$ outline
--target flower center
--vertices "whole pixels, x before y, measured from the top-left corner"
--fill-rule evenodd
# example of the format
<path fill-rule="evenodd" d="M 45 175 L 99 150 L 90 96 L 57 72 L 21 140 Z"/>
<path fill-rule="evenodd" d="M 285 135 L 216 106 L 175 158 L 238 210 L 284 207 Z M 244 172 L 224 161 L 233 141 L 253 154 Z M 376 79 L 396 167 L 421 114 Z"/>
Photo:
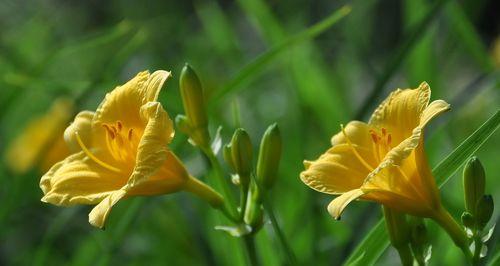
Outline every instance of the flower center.
<path fill-rule="evenodd" d="M 106 144 L 109 151 L 114 158 L 119 161 L 135 161 L 135 156 L 138 144 L 137 132 L 134 132 L 134 128 L 128 128 L 124 127 L 121 121 L 117 121 L 113 124 L 104 124 L 102 125 L 106 131 Z"/>
<path fill-rule="evenodd" d="M 374 150 L 377 157 L 378 161 L 381 161 L 387 153 L 391 150 L 392 138 L 391 134 L 387 132 L 386 128 L 381 128 L 380 132 L 375 131 L 377 130 L 371 129 L 369 131 L 370 135 L 372 139 L 374 146 Z"/>
<path fill-rule="evenodd" d="M 75 132 L 76 139 L 79 145 L 86 155 L 92 160 L 99 165 L 111 171 L 119 173 L 121 172 L 120 169 L 119 169 L 108 164 L 102 161 L 93 154 L 85 145 L 81 139 L 81 138 L 78 132 Z"/>

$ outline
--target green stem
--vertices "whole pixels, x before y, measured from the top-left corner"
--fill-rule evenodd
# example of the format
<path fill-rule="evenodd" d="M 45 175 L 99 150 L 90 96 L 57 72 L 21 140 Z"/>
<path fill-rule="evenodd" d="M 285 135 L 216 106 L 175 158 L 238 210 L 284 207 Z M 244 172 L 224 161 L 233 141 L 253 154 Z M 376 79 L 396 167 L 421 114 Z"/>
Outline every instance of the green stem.
<path fill-rule="evenodd" d="M 208 147 L 209 148 L 202 148 L 203 153 L 206 155 L 209 160 L 213 170 L 215 172 L 215 176 L 218 187 L 222 190 L 222 193 L 225 199 L 224 207 L 222 208 L 223 212 L 230 220 L 234 221 L 238 221 L 239 219 L 236 208 L 235 208 L 233 196 L 227 182 L 224 178 L 224 174 L 221 166 L 219 161 L 216 157 L 212 150 Z"/>
<path fill-rule="evenodd" d="M 480 265 L 480 258 L 481 250 L 483 243 L 479 234 L 478 233 L 480 232 L 476 232 L 476 234 L 474 237 L 474 247 L 475 245 L 474 253 L 472 259 L 472 265 L 477 266 L 475 265 Z"/>
<path fill-rule="evenodd" d="M 257 266 L 260 265 L 259 262 L 256 249 L 255 244 L 254 234 L 249 234 L 251 235 L 246 235 L 243 237 L 245 245 L 247 252 L 249 263 L 249 265 L 253 266 Z"/>
<path fill-rule="evenodd" d="M 468 239 L 465 232 L 462 228 L 444 208 L 440 208 L 440 209 L 432 218 L 444 229 L 452 239 L 456 246 L 460 248 L 470 263 L 472 260 L 472 255 L 468 247 Z"/>
<path fill-rule="evenodd" d="M 409 245 L 408 244 L 397 247 L 396 249 L 399 255 L 401 262 L 403 266 L 412 266 L 414 261 L 412 253 Z"/>
<path fill-rule="evenodd" d="M 262 204 L 270 219 L 273 229 L 278 237 L 279 241 L 285 252 L 288 259 L 290 265 L 297 265 L 297 263 L 295 255 L 287 240 L 276 219 L 272 205 L 268 200 L 267 194 L 263 187 L 258 183 L 256 178 L 252 174 L 252 177 L 257 187 L 257 190 L 260 191 L 260 195 L 262 202 Z"/>

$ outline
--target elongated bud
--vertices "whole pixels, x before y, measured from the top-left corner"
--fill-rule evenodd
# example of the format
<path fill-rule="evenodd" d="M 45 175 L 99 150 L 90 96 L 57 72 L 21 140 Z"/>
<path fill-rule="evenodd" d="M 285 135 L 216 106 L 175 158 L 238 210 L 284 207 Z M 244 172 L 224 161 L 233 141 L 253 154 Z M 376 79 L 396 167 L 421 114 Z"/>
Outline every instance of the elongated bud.
<path fill-rule="evenodd" d="M 246 202 L 246 205 L 244 217 L 244 222 L 252 227 L 252 232 L 257 232 L 263 224 L 263 211 L 260 200 L 260 196 L 258 188 L 254 182 L 252 182 L 250 191 L 248 194 L 248 198 Z"/>
<path fill-rule="evenodd" d="M 248 188 L 250 180 L 250 176 L 252 169 L 253 156 L 252 149 L 252 144 L 249 135 L 244 129 L 240 128 L 235 131 L 235 132 L 232 138 L 231 145 L 231 154 L 233 165 L 237 173 L 240 177 L 240 183 L 244 188 Z"/>
<path fill-rule="evenodd" d="M 465 200 L 466 210 L 474 216 L 475 216 L 476 212 L 475 208 L 479 199 L 483 197 L 485 189 L 485 174 L 484 169 L 478 158 L 474 156 L 467 162 L 464 168 L 463 177 L 464 194 Z"/>
<path fill-rule="evenodd" d="M 185 112 L 191 128 L 190 136 L 195 143 L 200 146 L 208 147 L 210 142 L 208 130 L 208 122 L 203 94 L 203 90 L 199 79 L 194 70 L 187 64 L 186 64 L 183 69 L 180 76 L 180 90 Z"/>
<path fill-rule="evenodd" d="M 474 228 L 475 221 L 473 216 L 469 213 L 468 212 L 464 212 L 461 217 L 462 224 L 466 227 L 469 228 Z"/>
<path fill-rule="evenodd" d="M 485 195 L 477 202 L 476 211 L 476 221 L 480 229 L 483 229 L 491 218 L 493 213 L 494 207 L 494 203 L 491 195 Z"/>
<path fill-rule="evenodd" d="M 257 168 L 257 179 L 262 186 L 269 189 L 273 186 L 277 178 L 277 174 L 280 160 L 281 156 L 282 142 L 281 135 L 278 127 L 276 123 L 268 127 L 263 136 L 261 142 L 258 159 Z"/>
<path fill-rule="evenodd" d="M 175 123 L 178 129 L 182 132 L 186 134 L 190 134 L 191 129 L 190 128 L 189 122 L 186 116 L 184 115 L 179 115 L 181 114 L 177 115 L 175 119 Z"/>
<path fill-rule="evenodd" d="M 230 167 L 232 171 L 235 171 L 235 168 L 234 163 L 232 157 L 232 150 L 231 145 L 230 143 L 223 146 L 223 157 L 226 162 Z"/>

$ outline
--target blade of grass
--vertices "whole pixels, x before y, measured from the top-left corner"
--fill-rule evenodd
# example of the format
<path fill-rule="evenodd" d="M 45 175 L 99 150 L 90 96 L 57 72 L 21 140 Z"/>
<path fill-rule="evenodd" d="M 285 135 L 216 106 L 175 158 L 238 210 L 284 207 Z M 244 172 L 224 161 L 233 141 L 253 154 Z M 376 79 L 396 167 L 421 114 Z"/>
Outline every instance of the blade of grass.
<path fill-rule="evenodd" d="M 323 32 L 335 24 L 347 15 L 351 9 L 349 6 L 344 6 L 325 19 L 305 30 L 293 36 L 279 44 L 266 51 L 244 67 L 227 83 L 217 92 L 213 95 L 209 101 L 209 109 L 214 108 L 221 99 L 226 95 L 240 88 L 240 85 L 249 78 L 253 76 L 267 64 L 278 55 L 285 51 L 293 45 L 315 37 Z"/>
<path fill-rule="evenodd" d="M 373 106 L 377 102 L 387 83 L 393 75 L 399 68 L 404 61 L 408 54 L 413 48 L 418 41 L 424 34 L 432 23 L 443 6 L 448 0 L 440 0 L 434 2 L 428 13 L 419 21 L 404 40 L 404 41 L 395 52 L 393 56 L 386 65 L 381 74 L 377 79 L 373 89 L 363 102 L 360 109 L 355 116 L 355 120 L 362 120 L 364 117 Z"/>
<path fill-rule="evenodd" d="M 500 109 L 465 140 L 432 170 L 433 174 L 436 177 L 438 186 L 442 187 L 465 162 L 471 156 L 479 149 L 500 126 Z M 384 251 L 389 245 L 388 235 L 386 234 L 384 224 L 382 219 L 367 235 L 363 240 L 351 254 L 343 265 L 373 265 Z"/>

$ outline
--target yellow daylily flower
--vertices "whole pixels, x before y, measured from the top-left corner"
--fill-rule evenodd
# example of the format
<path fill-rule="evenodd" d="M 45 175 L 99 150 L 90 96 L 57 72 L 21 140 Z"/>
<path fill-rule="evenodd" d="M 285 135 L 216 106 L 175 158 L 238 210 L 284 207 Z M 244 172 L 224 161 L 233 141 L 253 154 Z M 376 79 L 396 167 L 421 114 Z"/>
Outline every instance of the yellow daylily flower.
<path fill-rule="evenodd" d="M 204 184 L 189 175 L 182 163 L 167 146 L 174 136 L 173 124 L 167 113 L 157 99 L 164 82 L 170 77 L 170 72 L 161 70 L 153 73 L 142 72 L 125 84 L 116 88 L 106 96 L 95 112 L 83 111 L 76 116 L 73 123 L 65 130 L 64 137 L 69 146 L 78 151 L 56 164 L 41 178 L 40 185 L 44 195 L 41 201 L 57 205 L 68 206 L 78 204 L 97 204 L 89 215 L 89 222 L 96 227 L 103 227 L 111 209 L 120 199 L 132 196 L 166 194 L 184 190 L 192 192 L 203 198 L 215 207 L 222 206 L 222 199 L 220 195 Z"/>
<path fill-rule="evenodd" d="M 70 154 L 70 152 L 64 141 L 63 136 L 64 130 L 70 121 L 73 111 L 73 102 L 66 98 L 58 98 L 52 105 L 48 111 L 44 114 L 31 120 L 23 130 L 12 142 L 6 152 L 5 158 L 7 164 L 12 171 L 17 174 L 22 174 L 36 166 L 39 166 L 42 173 L 46 171 L 55 163 L 63 159 Z"/>
<path fill-rule="evenodd" d="M 439 193 L 425 154 L 423 136 L 425 127 L 433 118 L 450 109 L 450 105 L 442 100 L 436 100 L 430 103 L 431 90 L 427 83 L 423 82 L 417 89 L 399 89 L 391 93 L 387 99 L 376 109 L 368 123 L 357 121 L 351 121 L 337 134 L 331 139 L 332 147 L 315 161 L 304 161 L 306 170 L 301 173 L 301 180 L 310 187 L 318 191 L 329 194 L 338 195 L 328 206 L 328 211 L 333 217 L 338 219 L 346 206 L 355 199 L 362 199 L 378 202 L 392 209 L 417 216 L 428 217 L 434 217 L 442 215 Z"/>

